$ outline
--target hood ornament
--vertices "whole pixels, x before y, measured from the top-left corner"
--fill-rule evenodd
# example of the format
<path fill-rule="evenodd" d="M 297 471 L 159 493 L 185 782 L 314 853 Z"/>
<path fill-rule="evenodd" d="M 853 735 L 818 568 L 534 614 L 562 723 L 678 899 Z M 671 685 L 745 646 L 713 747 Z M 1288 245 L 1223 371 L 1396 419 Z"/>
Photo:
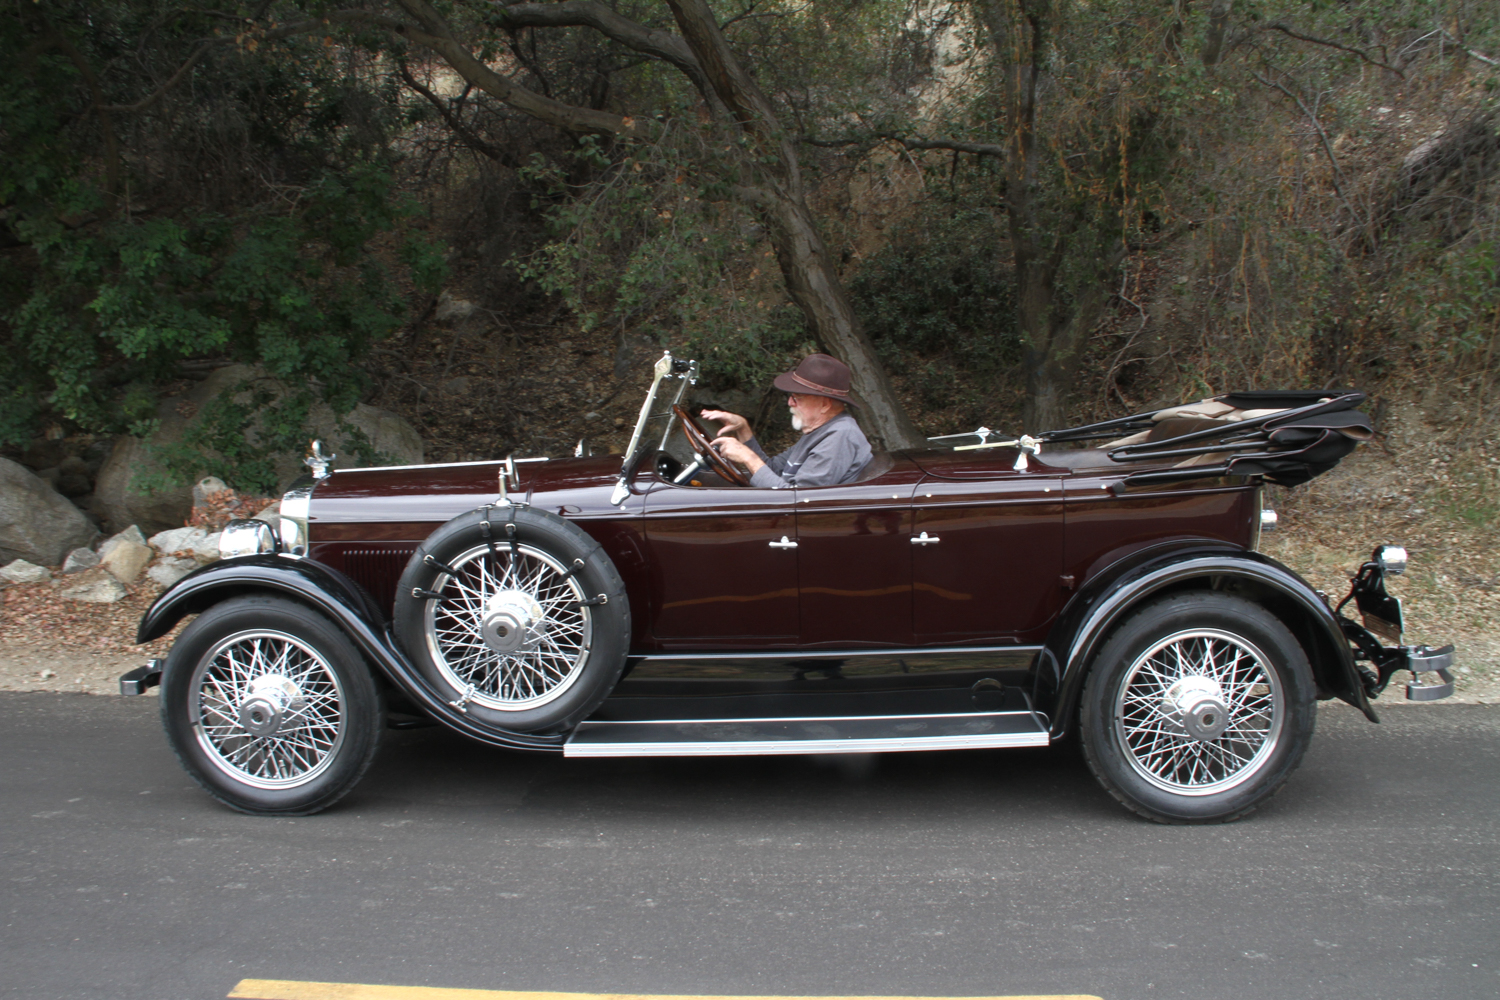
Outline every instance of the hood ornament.
<path fill-rule="evenodd" d="M 321 440 L 314 439 L 310 444 L 309 452 L 303 461 L 311 470 L 314 480 L 320 480 L 328 477 L 330 467 L 338 456 L 334 454 L 323 456 Z"/>

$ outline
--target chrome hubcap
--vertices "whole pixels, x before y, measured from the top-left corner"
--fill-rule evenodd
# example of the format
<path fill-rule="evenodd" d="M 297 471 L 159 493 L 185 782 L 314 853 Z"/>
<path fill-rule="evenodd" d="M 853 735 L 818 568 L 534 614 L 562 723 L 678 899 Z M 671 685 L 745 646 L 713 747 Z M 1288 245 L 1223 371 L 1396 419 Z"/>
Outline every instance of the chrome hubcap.
<path fill-rule="evenodd" d="M 240 724 L 249 732 L 257 736 L 270 736 L 278 731 L 288 710 L 295 712 L 305 707 L 306 703 L 298 686 L 287 677 L 277 674 L 268 674 L 256 678 L 250 683 L 246 698 L 241 703 L 239 713 Z"/>
<path fill-rule="evenodd" d="M 1228 710 L 1220 684 L 1212 679 L 1200 676 L 1180 678 L 1170 686 L 1164 696 L 1161 712 L 1168 725 L 1178 727 L 1183 735 L 1198 741 L 1211 741 L 1220 738 L 1228 724 Z"/>
<path fill-rule="evenodd" d="M 1155 643 L 1133 662 L 1119 689 L 1115 707 L 1115 732 L 1132 768 L 1152 785 L 1175 794 L 1206 795 L 1229 790 L 1255 777 L 1278 745 L 1284 724 L 1285 698 L 1281 683 L 1268 658 L 1246 638 L 1210 628 L 1178 632 Z"/>
<path fill-rule="evenodd" d="M 481 633 L 486 645 L 497 653 L 506 654 L 534 652 L 541 645 L 547 634 L 546 612 L 534 596 L 523 591 L 507 590 L 495 594 L 485 602 L 485 612 L 481 626 Z"/>

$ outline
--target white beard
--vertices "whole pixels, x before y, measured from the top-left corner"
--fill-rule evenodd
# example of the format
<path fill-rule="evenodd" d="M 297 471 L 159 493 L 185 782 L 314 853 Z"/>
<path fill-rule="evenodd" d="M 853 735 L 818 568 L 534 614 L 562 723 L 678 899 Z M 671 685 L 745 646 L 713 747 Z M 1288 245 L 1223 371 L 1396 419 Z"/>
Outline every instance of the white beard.
<path fill-rule="evenodd" d="M 791 417 L 791 422 L 792 426 L 795 431 L 801 432 L 804 424 L 803 419 L 800 415 L 794 413 Z"/>

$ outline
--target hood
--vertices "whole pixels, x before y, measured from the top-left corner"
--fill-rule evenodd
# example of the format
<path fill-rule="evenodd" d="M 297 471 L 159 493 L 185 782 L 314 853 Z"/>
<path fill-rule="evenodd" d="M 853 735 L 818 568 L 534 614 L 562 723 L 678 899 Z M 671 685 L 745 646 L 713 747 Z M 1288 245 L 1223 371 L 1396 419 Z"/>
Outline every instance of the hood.
<path fill-rule="evenodd" d="M 335 471 L 314 486 L 308 518 L 312 523 L 364 522 L 444 522 L 457 515 L 498 500 L 502 461 Z M 603 456 L 517 463 L 516 470 L 521 485 L 509 494 L 566 516 L 606 509 L 618 515 L 618 509 L 608 507 L 608 494 L 620 472 L 620 457 Z"/>

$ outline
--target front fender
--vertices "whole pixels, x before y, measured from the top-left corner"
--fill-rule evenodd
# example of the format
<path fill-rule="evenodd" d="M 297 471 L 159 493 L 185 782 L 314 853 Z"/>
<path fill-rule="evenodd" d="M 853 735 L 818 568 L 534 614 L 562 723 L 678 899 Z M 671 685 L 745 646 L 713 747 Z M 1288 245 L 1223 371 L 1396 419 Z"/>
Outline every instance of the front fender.
<path fill-rule="evenodd" d="M 344 574 L 312 559 L 265 554 L 220 560 L 190 573 L 164 592 L 145 613 L 138 629 L 136 643 L 146 643 L 164 635 L 186 615 L 201 612 L 226 599 L 251 593 L 268 593 L 285 596 L 311 606 L 334 621 L 387 680 L 429 716 L 460 733 L 490 745 L 529 750 L 560 750 L 566 737 L 503 732 L 479 725 L 453 707 L 418 673 L 399 648 L 383 616 L 367 593 Z"/>
<path fill-rule="evenodd" d="M 1373 722 L 1379 721 L 1367 698 L 1350 647 L 1331 609 L 1314 589 L 1289 568 L 1262 554 L 1230 546 L 1176 544 L 1139 551 L 1096 574 L 1068 603 L 1050 633 L 1037 662 L 1035 702 L 1050 717 L 1052 738 L 1065 736 L 1073 718 L 1091 660 L 1115 625 L 1146 600 L 1178 590 L 1203 589 L 1238 592 L 1267 608 L 1291 630 L 1308 654 L 1321 697 L 1337 697 L 1360 709 Z"/>

